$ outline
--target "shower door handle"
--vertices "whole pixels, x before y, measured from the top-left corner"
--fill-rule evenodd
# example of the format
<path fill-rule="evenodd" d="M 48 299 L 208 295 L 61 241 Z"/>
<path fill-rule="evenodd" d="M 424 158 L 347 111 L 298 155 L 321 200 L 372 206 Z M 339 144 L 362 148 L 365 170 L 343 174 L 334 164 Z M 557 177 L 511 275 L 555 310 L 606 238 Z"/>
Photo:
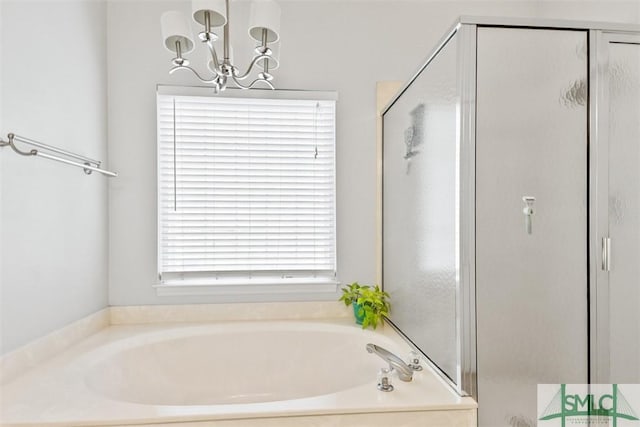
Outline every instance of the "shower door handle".
<path fill-rule="evenodd" d="M 611 263 L 611 239 L 608 237 L 602 237 L 602 271 L 610 271 Z"/>

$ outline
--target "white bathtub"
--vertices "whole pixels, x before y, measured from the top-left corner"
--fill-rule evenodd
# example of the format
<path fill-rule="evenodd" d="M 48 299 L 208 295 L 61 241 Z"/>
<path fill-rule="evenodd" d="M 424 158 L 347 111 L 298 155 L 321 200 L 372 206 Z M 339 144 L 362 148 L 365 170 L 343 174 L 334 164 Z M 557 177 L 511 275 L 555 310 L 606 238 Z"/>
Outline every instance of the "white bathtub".
<path fill-rule="evenodd" d="M 234 322 L 192 325 L 179 324 L 111 326 L 8 384 L 2 388 L 1 425 L 62 425 L 67 426 L 184 423 L 188 425 L 244 425 L 248 426 L 321 425 L 385 425 L 392 421 L 392 425 L 471 425 L 475 420 L 475 404 L 470 398 L 460 398 L 429 369 L 415 374 L 413 382 L 401 382 L 394 376 L 395 392 L 385 393 L 376 390 L 376 374 L 385 364 L 379 357 L 366 352 L 365 345 L 371 341 L 405 358 L 410 350 L 389 327 L 366 332 L 344 320 L 319 322 L 288 321 Z"/>

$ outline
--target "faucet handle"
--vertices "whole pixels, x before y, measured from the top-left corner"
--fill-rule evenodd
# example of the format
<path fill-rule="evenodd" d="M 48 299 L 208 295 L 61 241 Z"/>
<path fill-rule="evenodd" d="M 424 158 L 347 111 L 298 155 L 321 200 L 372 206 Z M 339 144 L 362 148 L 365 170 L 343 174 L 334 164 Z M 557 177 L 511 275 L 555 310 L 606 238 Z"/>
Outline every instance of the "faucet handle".
<path fill-rule="evenodd" d="M 408 366 L 415 371 L 419 371 L 423 370 L 423 367 L 420 362 L 421 362 L 419 356 L 418 352 L 415 351 L 411 351 L 409 355 L 409 361 Z"/>
<path fill-rule="evenodd" d="M 367 352 L 375 354 L 384 360 L 389 363 L 390 369 L 396 370 L 398 374 L 398 378 L 402 381 L 409 382 L 412 380 L 413 370 L 399 357 L 384 348 L 371 343 L 367 343 L 366 348 Z"/>
<path fill-rule="evenodd" d="M 391 375 L 393 368 L 381 368 L 378 374 L 378 381 L 377 386 L 378 390 L 385 392 L 390 392 L 394 390 L 394 386 L 392 384 Z"/>

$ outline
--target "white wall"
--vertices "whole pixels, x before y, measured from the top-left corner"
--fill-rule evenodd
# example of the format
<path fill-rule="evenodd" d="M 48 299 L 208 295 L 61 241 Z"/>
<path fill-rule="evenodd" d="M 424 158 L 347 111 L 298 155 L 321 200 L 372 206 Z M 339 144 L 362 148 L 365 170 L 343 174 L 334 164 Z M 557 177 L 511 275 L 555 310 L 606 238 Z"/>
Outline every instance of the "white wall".
<path fill-rule="evenodd" d="M 282 37 L 281 68 L 275 72 L 278 88 L 338 91 L 337 168 L 338 262 L 339 278 L 343 283 L 352 281 L 371 282 L 375 279 L 375 205 L 376 201 L 375 116 L 375 82 L 383 80 L 407 80 L 429 51 L 459 15 L 522 16 L 640 23 L 640 2 L 591 2 L 511 1 L 493 2 L 471 1 L 280 1 L 282 8 Z M 162 48 L 159 25 L 160 14 L 165 10 L 181 9 L 188 13 L 190 3 L 182 1 L 113 1 L 108 4 L 109 124 L 109 161 L 122 175 L 110 185 L 110 223 L 109 290 L 111 305 L 177 303 L 223 301 L 221 297 L 157 297 L 152 287 L 156 282 L 156 243 L 155 84 L 199 85 L 195 79 L 186 74 L 169 76 L 167 72 L 171 55 Z M 248 49 L 245 36 L 247 3 L 237 2 L 232 11 L 232 31 L 237 61 Z M 197 53 L 190 55 L 193 64 L 202 70 L 204 56 Z"/>
<path fill-rule="evenodd" d="M 0 150 L 0 223 L 1 249 L 0 286 L 1 352 L 5 352 L 107 306 L 107 179 L 99 175 L 86 176 L 82 170 L 40 158 L 22 158 L 6 147 Z M 102 2 L 1 1 L 0 35 L 2 54 L 0 70 L 0 131 L 4 139 L 11 132 L 106 161 L 106 5 Z"/>

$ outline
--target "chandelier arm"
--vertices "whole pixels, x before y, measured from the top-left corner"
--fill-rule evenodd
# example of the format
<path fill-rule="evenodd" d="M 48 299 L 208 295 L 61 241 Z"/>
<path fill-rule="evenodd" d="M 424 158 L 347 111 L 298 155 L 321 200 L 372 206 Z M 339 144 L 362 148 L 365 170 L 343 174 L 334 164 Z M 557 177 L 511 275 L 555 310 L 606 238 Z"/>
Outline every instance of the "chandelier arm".
<path fill-rule="evenodd" d="M 253 68 L 259 60 L 264 58 L 266 60 L 271 58 L 271 56 L 262 54 L 263 55 L 258 55 L 254 57 L 245 73 L 241 75 L 236 75 L 234 76 L 234 80 L 243 80 L 247 78 L 251 72 Z"/>
<path fill-rule="evenodd" d="M 217 53 L 213 44 L 213 41 L 207 39 L 206 44 L 212 57 L 213 63 L 216 70 L 220 70 L 220 65 L 221 65 L 218 58 Z"/>
<path fill-rule="evenodd" d="M 218 85 L 219 76 L 216 72 L 214 76 L 214 77 L 210 79 L 206 79 L 200 76 L 198 72 L 194 69 L 192 67 L 183 65 L 178 65 L 180 66 L 175 66 L 169 70 L 169 74 L 171 74 L 180 69 L 183 69 L 191 71 L 202 83 L 214 84 Z"/>
<path fill-rule="evenodd" d="M 249 88 L 253 88 L 254 85 L 258 83 L 262 82 L 269 86 L 269 87 L 271 90 L 275 90 L 275 88 L 271 82 L 265 79 L 263 79 L 257 78 L 259 79 L 255 79 L 249 86 Z"/>
<path fill-rule="evenodd" d="M 241 89 L 245 90 L 250 89 L 251 86 L 250 85 L 246 86 L 240 83 L 240 81 L 236 78 L 237 77 L 233 75 L 231 76 L 235 84 Z"/>
<path fill-rule="evenodd" d="M 258 78 L 254 80 L 248 85 L 242 85 L 235 76 L 232 76 L 233 79 L 235 84 L 241 89 L 246 90 L 253 88 L 257 83 L 263 82 L 268 85 L 271 90 L 275 90 L 275 88 L 272 83 L 265 79 Z"/>

